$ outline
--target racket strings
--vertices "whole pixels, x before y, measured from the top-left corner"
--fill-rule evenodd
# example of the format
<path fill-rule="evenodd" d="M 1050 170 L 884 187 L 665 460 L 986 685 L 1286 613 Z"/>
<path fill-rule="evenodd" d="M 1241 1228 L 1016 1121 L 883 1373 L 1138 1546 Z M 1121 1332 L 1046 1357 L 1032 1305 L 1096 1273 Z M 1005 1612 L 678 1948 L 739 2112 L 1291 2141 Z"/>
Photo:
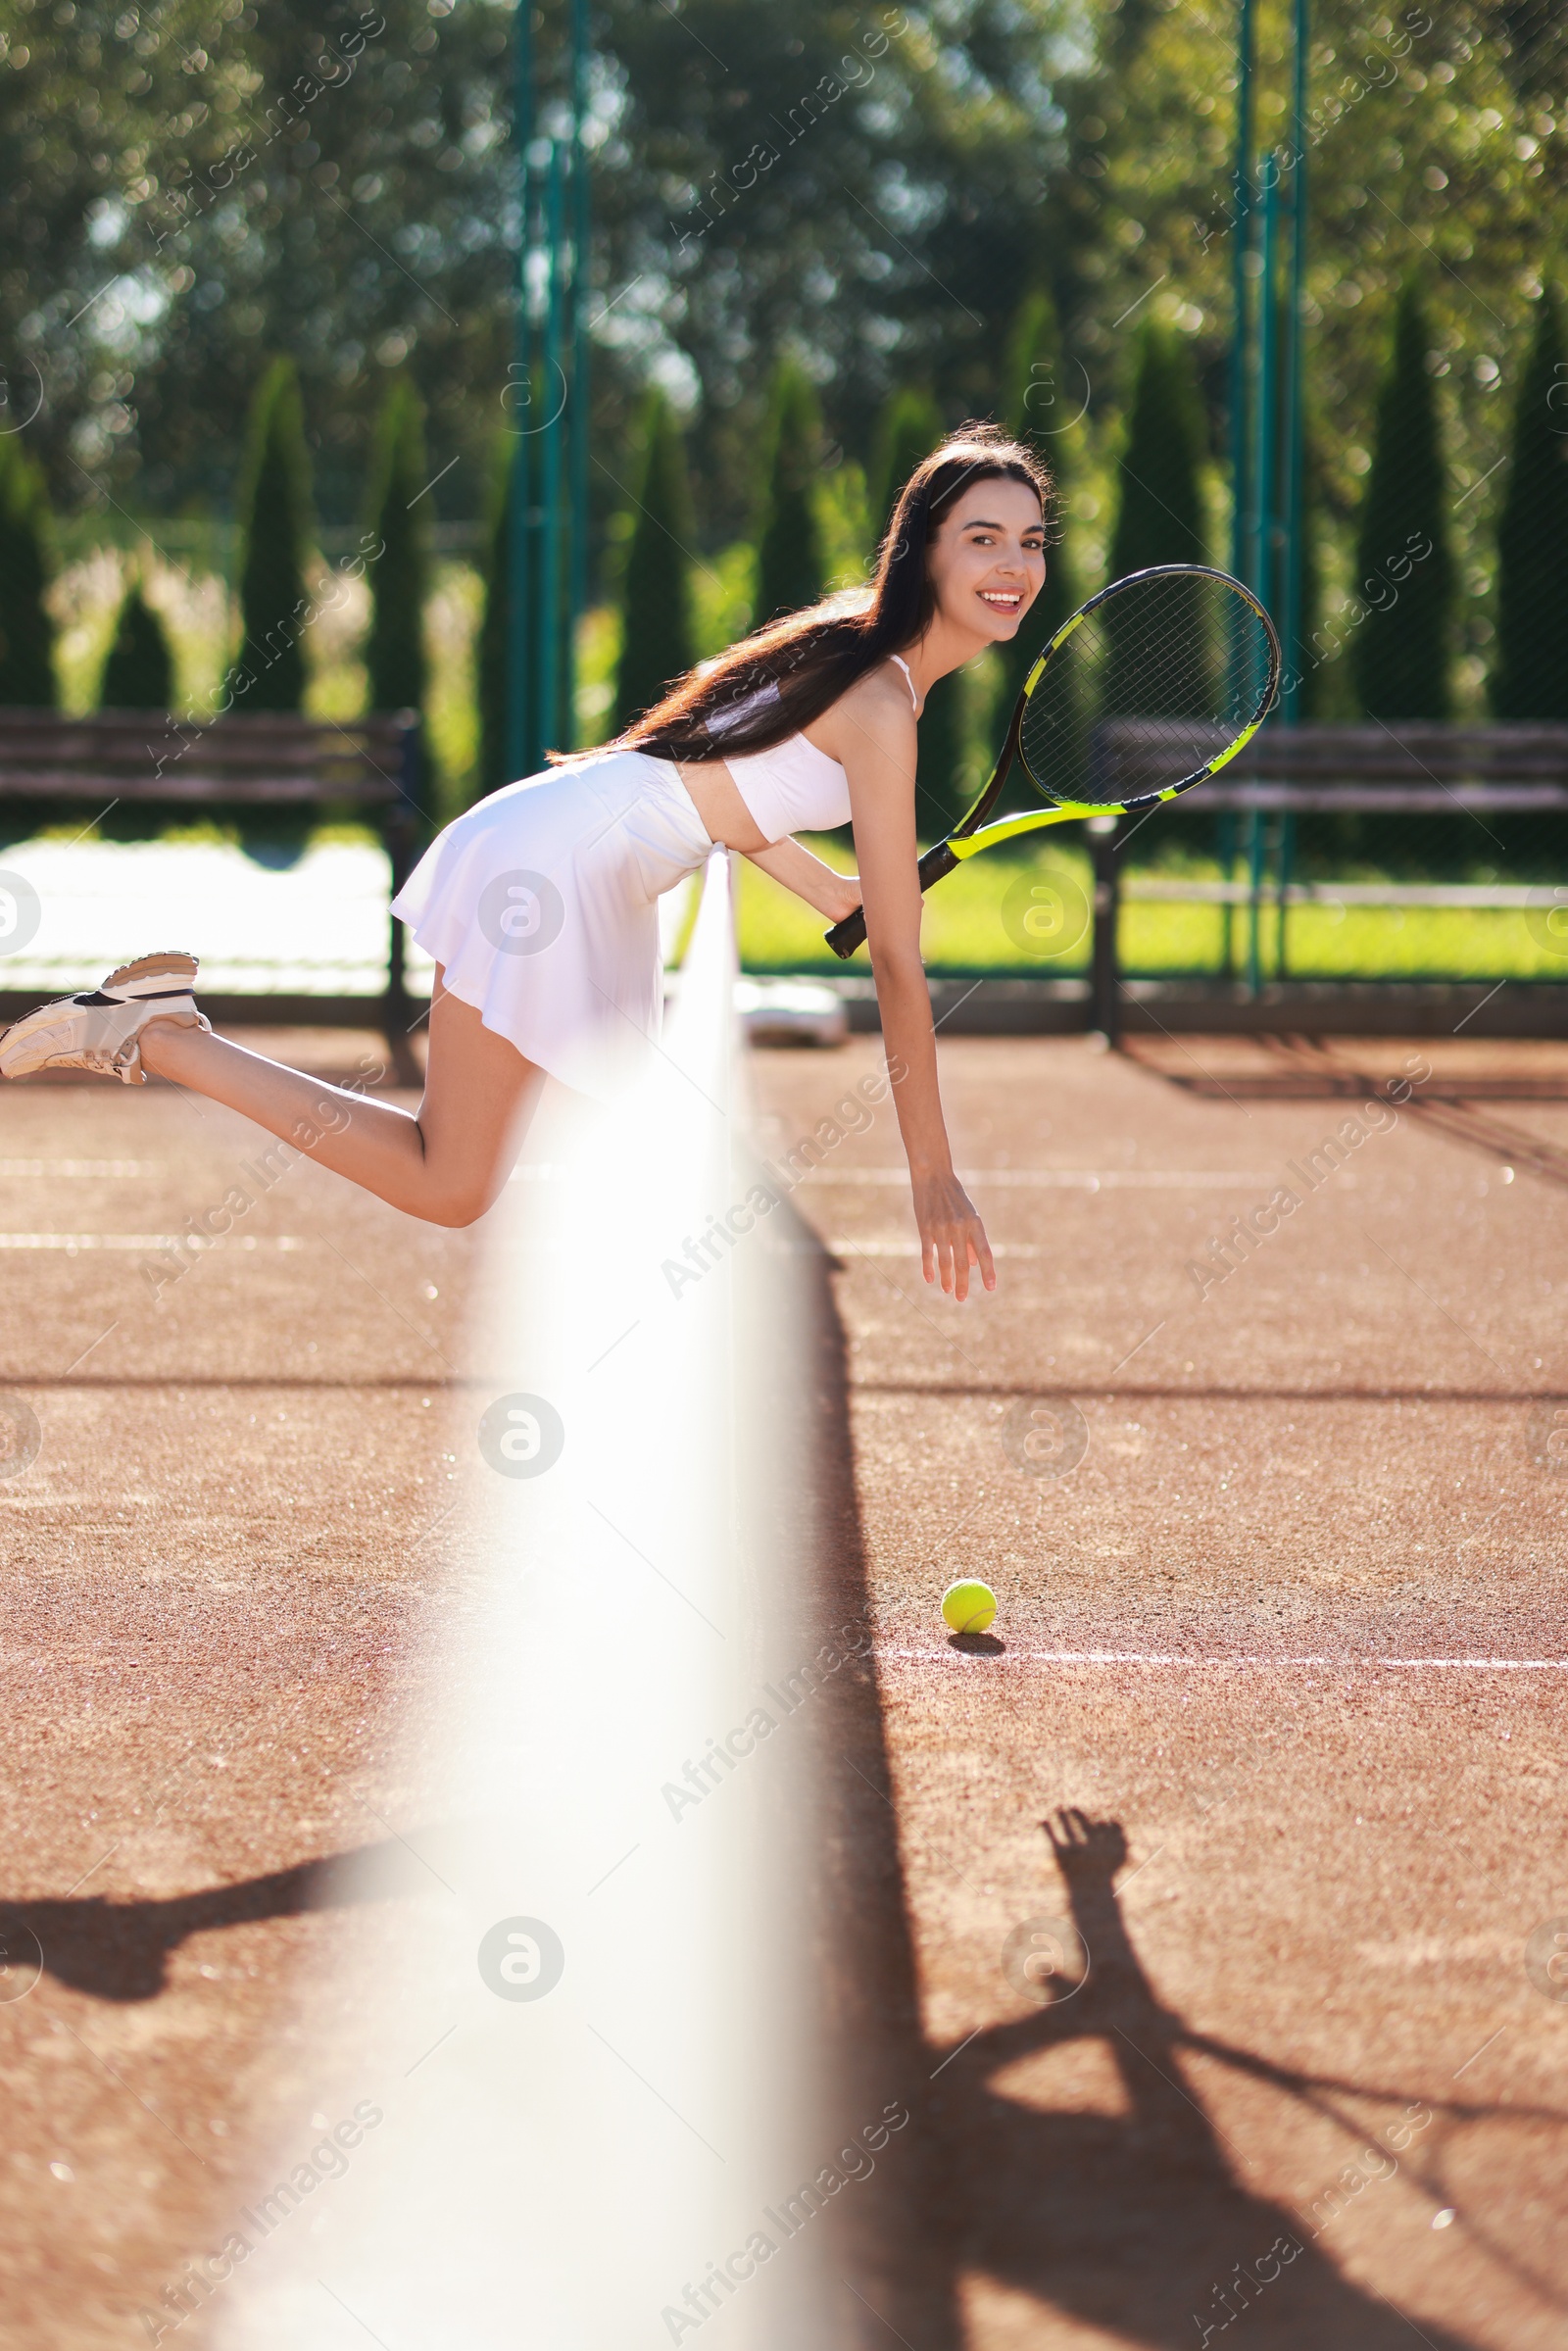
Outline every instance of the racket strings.
<path fill-rule="evenodd" d="M 1117 803 L 1183 782 L 1228 747 L 1268 706 L 1276 675 L 1271 633 L 1250 601 L 1223 577 L 1173 571 L 1132 578 L 1087 612 L 1050 658 L 1022 714 L 1020 757 L 1037 790 L 1051 803 Z"/>

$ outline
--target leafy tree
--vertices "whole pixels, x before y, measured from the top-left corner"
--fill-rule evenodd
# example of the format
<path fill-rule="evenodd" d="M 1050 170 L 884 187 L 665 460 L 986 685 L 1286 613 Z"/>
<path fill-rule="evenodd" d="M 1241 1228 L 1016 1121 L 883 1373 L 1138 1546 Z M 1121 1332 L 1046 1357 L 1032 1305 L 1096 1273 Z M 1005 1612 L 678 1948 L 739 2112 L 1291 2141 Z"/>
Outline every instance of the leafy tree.
<path fill-rule="evenodd" d="M 1500 720 L 1568 720 L 1568 399 L 1562 301 L 1556 288 L 1547 284 L 1540 296 L 1531 349 L 1519 391 L 1507 489 L 1498 525 L 1497 651 L 1491 686 L 1492 709 Z"/>
<path fill-rule="evenodd" d="M 435 471 L 455 453 L 467 461 L 447 494 L 473 496 L 483 472 L 490 416 L 473 387 L 502 383 L 510 353 L 515 157 L 512 134 L 512 0 L 470 0 L 432 19 L 426 0 L 272 0 L 265 10 L 214 10 L 210 0 L 164 0 L 154 18 L 104 0 L 77 0 L 69 24 L 34 6 L 0 76 L 0 346 L 14 370 L 31 347 L 49 367 L 48 460 L 72 453 L 110 485 L 133 478 L 150 509 L 222 495 L 258 350 L 293 352 L 319 433 L 314 467 L 323 512 L 352 514 L 381 367 L 411 365 L 428 405 Z M 1008 13 L 961 0 L 936 39 L 920 16 L 880 6 L 853 24 L 839 0 L 741 8 L 734 0 L 684 0 L 677 19 L 642 0 L 604 0 L 594 11 L 597 114 L 615 138 L 596 151 L 594 283 L 611 303 L 653 270 L 674 284 L 649 324 L 712 395 L 720 476 L 704 480 L 718 544 L 749 521 L 763 355 L 809 343 L 833 372 L 834 434 L 858 453 L 897 365 L 936 373 L 954 414 L 984 403 L 997 332 L 1016 302 L 1028 259 L 1060 211 L 1041 190 L 1058 144 L 1039 77 L 1064 0 L 1024 0 Z M 612 435 L 624 432 L 646 375 L 646 348 L 605 343 L 595 361 Z M 107 325 L 111 297 L 62 334 L 114 272 L 146 273 L 167 311 Z M 541 122 L 567 94 L 563 10 L 543 11 L 536 47 Z M 908 195 L 894 220 L 882 192 L 890 171 Z"/>
<path fill-rule="evenodd" d="M 831 383 L 832 432 L 857 452 L 866 446 L 872 417 L 897 382 L 929 380 L 953 416 L 982 410 L 993 396 L 996 344 L 1042 242 L 1064 224 L 1055 171 L 1060 145 L 1041 82 L 1043 61 L 1065 15 L 1059 0 L 1024 0 L 1009 10 L 962 0 L 940 19 L 879 7 L 858 22 L 834 0 L 742 7 L 733 0 L 684 0 L 675 42 L 667 16 L 636 0 L 611 0 L 607 26 L 627 107 L 616 127 L 626 141 L 629 168 L 610 199 L 626 222 L 609 229 L 617 286 L 655 252 L 679 290 L 673 332 L 723 416 L 739 353 L 809 347 L 815 380 Z M 686 181 L 691 198 L 673 212 L 664 197 L 672 179 Z"/>
<path fill-rule="evenodd" d="M 0 705 L 52 709 L 58 700 L 53 661 L 54 627 L 44 599 L 52 562 L 52 533 L 47 494 L 41 469 L 31 457 L 10 437 L 0 440 Z"/>
<path fill-rule="evenodd" d="M 688 363 L 705 395 L 703 513 L 713 545 L 739 536 L 751 516 L 764 355 L 799 347 L 825 383 L 829 433 L 859 455 L 891 380 L 930 379 L 948 416 L 984 412 L 995 401 L 995 356 L 1046 253 L 1063 326 L 1102 397 L 1127 310 L 1154 285 L 1202 316 L 1194 332 L 1217 408 L 1230 307 L 1228 195 L 1234 12 L 1131 5 L 1073 13 L 1062 0 L 955 0 L 940 13 L 875 9 L 852 28 L 839 0 L 684 0 L 676 18 L 640 0 L 602 0 L 593 17 L 602 91 L 614 93 L 614 137 L 596 154 L 594 282 L 619 321 L 638 312 L 637 279 L 672 281 L 635 337 L 595 354 L 596 446 L 626 429 L 655 337 Z M 429 407 L 434 470 L 462 456 L 441 494 L 477 513 L 497 387 L 511 356 L 511 4 L 474 0 L 432 20 L 426 0 L 284 0 L 228 14 L 202 0 L 165 0 L 156 13 L 78 0 L 68 19 L 42 6 L 19 11 L 0 88 L 0 324 L 10 409 L 29 413 L 46 367 L 49 398 L 31 432 L 59 494 L 79 487 L 68 459 L 153 514 L 220 501 L 232 476 L 258 351 L 291 350 L 320 430 L 312 457 L 321 508 L 339 521 L 358 510 L 362 454 L 386 367 L 409 365 Z M 1433 318 L 1478 353 L 1568 200 L 1560 13 L 1534 0 L 1473 0 L 1463 9 L 1390 12 L 1391 30 L 1374 35 L 1358 0 L 1319 0 L 1311 92 L 1313 376 L 1336 430 L 1326 448 L 1328 512 L 1337 526 L 1352 517 L 1379 357 L 1363 327 L 1387 268 L 1386 216 L 1366 191 L 1397 184 L 1400 222 L 1437 256 Z M 1469 366 L 1445 385 L 1463 455 L 1487 470 L 1495 396 Z M 538 47 L 544 108 L 563 95 L 562 10 L 543 11 Z M 594 471 L 600 524 L 618 493 Z M 1458 514 L 1459 533 L 1484 525 L 1480 498 Z M 166 308 L 121 301 L 130 278 Z"/>
<path fill-rule="evenodd" d="M 503 378 L 510 343 L 514 150 L 510 145 L 512 14 L 501 0 L 477 0 L 433 22 L 425 1 L 275 0 L 259 12 L 169 0 L 153 15 L 81 0 L 68 21 L 29 17 L 24 54 L 13 39 L 0 95 L 0 343 L 15 386 L 29 349 L 48 367 L 50 403 L 40 421 L 52 462 L 71 453 L 106 482 L 136 480 L 138 500 L 155 511 L 221 498 L 235 471 L 258 352 L 291 351 L 301 367 L 309 409 L 322 418 L 317 469 L 328 511 L 340 520 L 358 512 L 363 453 L 386 367 L 411 359 L 443 427 L 480 471 L 487 418 L 470 386 Z M 169 307 L 155 326 L 129 320 L 102 288 L 115 271 L 143 274 Z"/>
<path fill-rule="evenodd" d="M 657 389 L 646 396 L 640 422 L 644 457 L 624 581 L 621 647 L 616 675 L 615 725 L 623 728 L 660 699 L 668 686 L 692 666 L 696 655 L 689 570 L 694 527 L 682 434 L 666 396 Z"/>
<path fill-rule="evenodd" d="M 395 380 L 383 404 L 372 446 L 368 502 L 368 522 L 382 549 L 368 565 L 371 612 L 366 655 L 370 710 L 380 711 L 422 708 L 427 683 L 423 616 L 429 582 L 429 504 L 422 406 L 413 383 L 405 377 Z"/>
<path fill-rule="evenodd" d="M 237 706 L 249 710 L 297 711 L 302 706 L 307 677 L 302 641 L 302 620 L 310 606 L 305 574 L 311 529 L 310 470 L 297 371 L 290 360 L 279 358 L 269 367 L 256 393 L 249 421 L 247 448 L 237 502 L 243 549 L 240 583 L 242 637 L 239 661 L 250 682 Z"/>
<path fill-rule="evenodd" d="M 758 550 L 758 583 L 753 614 L 757 624 L 817 603 L 824 593 L 826 570 L 816 500 L 822 449 L 820 411 L 810 379 L 797 363 L 785 361 L 776 373 L 772 396 L 772 426 L 763 522 Z"/>
<path fill-rule="evenodd" d="M 133 581 L 122 600 L 102 672 L 97 701 L 103 709 L 171 710 L 172 704 L 172 661 L 161 616 L 146 604 L 140 581 Z"/>
<path fill-rule="evenodd" d="M 1360 518 L 1356 554 L 1356 594 L 1368 607 L 1349 648 L 1352 675 L 1363 711 L 1376 720 L 1444 719 L 1449 715 L 1453 571 L 1448 546 L 1447 499 L 1435 382 L 1427 363 L 1432 339 L 1420 286 L 1412 276 L 1401 290 L 1396 308 L 1392 354 L 1378 398 L 1372 465 Z"/>

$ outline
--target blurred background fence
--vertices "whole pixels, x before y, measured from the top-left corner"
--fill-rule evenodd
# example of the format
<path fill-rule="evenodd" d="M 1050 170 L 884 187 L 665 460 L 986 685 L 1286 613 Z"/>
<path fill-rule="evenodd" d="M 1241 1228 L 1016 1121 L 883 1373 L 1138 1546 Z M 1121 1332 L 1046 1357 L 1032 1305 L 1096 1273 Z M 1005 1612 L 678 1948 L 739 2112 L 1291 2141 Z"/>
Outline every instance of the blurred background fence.
<path fill-rule="evenodd" d="M 1437 13 L 1326 0 L 1127 0 L 1087 13 L 1063 0 L 856 11 L 822 0 L 553 1 L 524 13 L 484 0 L 391 0 L 381 10 L 173 0 L 166 7 L 13 10 L 0 50 L 0 704 L 47 711 L 144 710 L 152 733 L 260 710 L 334 723 L 414 708 L 427 748 L 412 820 L 427 830 L 553 745 L 602 741 L 681 666 L 772 613 L 863 579 L 894 488 L 946 426 L 991 415 L 1036 441 L 1059 482 L 1050 580 L 1023 646 L 939 687 L 921 728 L 920 826 L 936 836 L 978 784 L 999 715 L 1043 630 L 1108 575 L 1163 559 L 1232 562 L 1265 587 L 1286 633 L 1293 714 L 1306 725 L 1568 724 L 1568 359 L 1560 288 L 1568 39 L 1557 0 L 1466 0 Z M 1564 809 L 1240 809 L 1211 792 L 1119 836 L 1116 949 L 1132 978 L 1476 980 L 1549 985 L 1568 965 L 1550 896 L 1568 877 Z M 0 864 L 67 894 L 69 854 L 202 852 L 206 892 L 266 886 L 294 928 L 273 979 L 294 988 L 317 921 L 322 994 L 340 993 L 345 951 L 305 878 L 327 851 L 361 857 L 360 895 L 378 891 L 377 833 L 345 809 L 265 826 L 235 807 L 152 812 L 106 788 L 103 807 L 49 814 L 0 797 Z M 927 944 L 939 970 L 1047 977 L 1088 972 L 1088 933 L 1048 912 L 1091 896 L 1089 841 L 956 874 L 930 902 Z M 749 871 L 740 901 L 744 955 L 758 970 L 828 967 L 812 919 Z"/>

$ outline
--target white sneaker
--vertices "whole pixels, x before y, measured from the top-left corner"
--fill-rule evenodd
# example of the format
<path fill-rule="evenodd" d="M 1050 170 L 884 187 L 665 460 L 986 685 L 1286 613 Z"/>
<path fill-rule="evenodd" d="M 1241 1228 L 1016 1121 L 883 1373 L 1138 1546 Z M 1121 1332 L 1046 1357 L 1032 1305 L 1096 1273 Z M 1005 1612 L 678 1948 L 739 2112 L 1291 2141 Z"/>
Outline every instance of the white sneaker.
<path fill-rule="evenodd" d="M 99 989 L 43 1005 L 0 1033 L 0 1074 L 9 1079 L 50 1067 L 74 1067 L 120 1077 L 125 1084 L 146 1084 L 140 1050 L 141 1032 L 155 1019 L 211 1029 L 208 1020 L 197 1010 L 192 990 L 198 968 L 197 957 L 180 951 L 148 955 L 112 972 Z"/>

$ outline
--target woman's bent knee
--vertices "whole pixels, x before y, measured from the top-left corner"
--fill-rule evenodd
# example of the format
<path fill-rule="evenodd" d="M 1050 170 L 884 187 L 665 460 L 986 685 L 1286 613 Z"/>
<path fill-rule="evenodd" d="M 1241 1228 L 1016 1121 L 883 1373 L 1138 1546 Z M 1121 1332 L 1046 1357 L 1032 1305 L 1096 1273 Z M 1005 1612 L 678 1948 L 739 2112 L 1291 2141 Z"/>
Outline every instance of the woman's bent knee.
<path fill-rule="evenodd" d="M 507 1170 L 498 1175 L 466 1177 L 437 1188 L 432 1186 L 419 1200 L 409 1203 L 413 1213 L 424 1220 L 449 1229 L 466 1229 L 477 1223 L 496 1201 L 505 1187 Z"/>
<path fill-rule="evenodd" d="M 491 1204 L 491 1200 L 484 1197 L 462 1195 L 421 1206 L 416 1212 L 423 1220 L 448 1229 L 466 1229 L 478 1222 Z"/>

